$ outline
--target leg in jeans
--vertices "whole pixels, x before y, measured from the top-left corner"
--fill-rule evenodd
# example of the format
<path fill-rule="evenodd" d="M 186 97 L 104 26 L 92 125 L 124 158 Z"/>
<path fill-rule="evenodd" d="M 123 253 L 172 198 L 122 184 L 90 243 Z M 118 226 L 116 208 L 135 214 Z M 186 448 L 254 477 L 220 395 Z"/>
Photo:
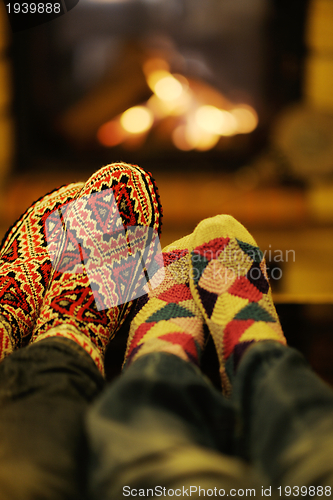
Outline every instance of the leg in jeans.
<path fill-rule="evenodd" d="M 44 340 L 15 352 L 1 362 L 0 367 L 0 494 L 1 500 L 75 500 L 83 500 L 85 496 L 85 480 L 84 467 L 87 460 L 83 421 L 88 405 L 101 390 L 104 384 L 104 380 L 95 364 L 83 349 L 70 340 L 58 338 Z"/>
<path fill-rule="evenodd" d="M 88 423 L 94 459 L 92 463 L 92 487 L 96 498 L 108 499 L 121 497 L 124 486 L 153 488 L 159 484 L 171 488 L 183 484 L 200 484 L 202 478 L 211 489 L 215 484 L 234 485 L 240 489 L 244 483 L 249 487 L 248 477 L 241 473 L 242 465 L 238 461 L 233 476 L 227 472 L 234 460 L 226 456 L 230 451 L 229 432 L 220 425 L 230 422 L 227 405 L 204 380 L 193 365 L 200 363 L 200 353 L 204 344 L 202 325 L 205 321 L 213 337 L 219 358 L 222 385 L 226 394 L 230 394 L 235 370 L 236 376 L 234 392 L 240 418 L 237 428 L 248 451 L 247 456 L 266 476 L 268 482 L 276 488 L 281 485 L 318 486 L 315 495 L 323 497 L 323 486 L 332 484 L 331 469 L 332 425 L 329 419 L 333 404 L 332 392 L 313 374 L 299 354 L 287 347 L 273 302 L 265 268 L 264 256 L 247 230 L 229 216 L 219 216 L 201 223 L 191 236 L 178 241 L 164 252 L 165 278 L 161 286 L 148 294 L 147 300 L 142 302 L 131 326 L 126 358 L 128 370 L 114 386 L 110 388 L 89 416 Z M 300 495 L 314 496 L 314 489 L 300 490 Z M 193 279 L 188 282 L 189 253 Z"/>
<path fill-rule="evenodd" d="M 266 271 L 264 255 L 251 235 L 242 225 L 228 215 L 220 215 L 201 222 L 193 232 L 190 244 L 192 275 L 190 286 L 193 297 L 211 332 L 219 358 L 222 384 L 225 393 L 231 392 L 231 384 L 240 417 L 237 427 L 246 451 L 246 455 L 266 476 L 268 480 L 275 488 L 281 485 L 291 486 L 295 484 L 301 486 L 333 485 L 332 471 L 333 427 L 332 421 L 333 397 L 332 392 L 309 368 L 300 354 L 285 345 L 286 343 L 274 305 Z M 298 493 L 314 496 L 314 489 Z M 318 497 L 325 491 L 319 487 Z"/>
<path fill-rule="evenodd" d="M 133 257 L 134 249 L 143 248 L 145 252 L 145 266 L 153 265 L 154 252 L 146 243 L 151 240 L 151 235 L 160 232 L 162 214 L 156 185 L 150 174 L 136 166 L 119 163 L 104 167 L 91 176 L 87 182 L 68 186 L 46 196 L 31 206 L 7 233 L 0 250 L 0 359 L 29 343 L 32 345 L 10 355 L 0 366 L 0 497 L 11 499 L 82 499 L 82 459 L 84 455 L 84 438 L 82 420 L 88 404 L 103 385 L 103 379 L 97 368 L 103 373 L 105 350 L 111 338 L 116 334 L 128 314 L 145 276 L 140 262 Z"/>
<path fill-rule="evenodd" d="M 268 336 L 285 341 L 268 293 L 269 287 L 263 274 L 263 257 L 252 238 L 241 225 L 229 217 L 220 217 L 208 224 L 199 225 L 199 231 L 174 243 L 163 250 L 164 280 L 137 303 L 136 313 L 131 325 L 125 360 L 126 370 L 120 379 L 106 391 L 89 415 L 87 423 L 93 458 L 92 463 L 91 487 L 96 499 L 120 498 L 123 494 L 123 487 L 150 488 L 161 485 L 172 489 L 185 484 L 218 486 L 227 492 L 231 488 L 250 487 L 251 482 L 243 462 L 231 457 L 234 418 L 232 407 L 203 377 L 197 368 L 205 342 L 204 335 L 205 321 L 211 331 L 221 363 L 221 376 L 224 389 L 227 394 L 230 388 L 224 367 L 223 330 L 225 322 L 232 322 L 228 327 L 228 356 L 241 335 L 248 329 L 242 346 L 247 347 L 250 342 Z M 253 279 L 248 280 L 247 276 L 254 268 Z M 236 274 L 241 263 L 241 277 Z M 228 267 L 224 267 L 225 256 Z"/>
<path fill-rule="evenodd" d="M 293 349 L 274 342 L 260 342 L 251 347 L 244 356 L 239 366 L 234 387 L 234 396 L 241 417 L 243 449 L 248 457 L 266 476 L 273 487 L 286 486 L 333 486 L 333 461 L 332 457 L 333 443 L 333 391 L 311 369 L 301 354 Z M 319 497 L 322 490 L 318 489 Z"/>
<path fill-rule="evenodd" d="M 131 364 L 118 379 L 106 389 L 90 410 L 87 419 L 87 427 L 91 450 L 91 491 L 95 500 L 123 498 L 130 495 L 131 490 L 145 489 L 145 494 L 159 493 L 155 486 L 174 490 L 176 495 L 189 493 L 192 485 L 192 497 L 196 498 L 200 488 L 223 490 L 228 494 L 230 489 L 253 488 L 259 491 L 245 464 L 232 456 L 233 448 L 234 413 L 231 403 L 220 394 L 192 363 L 187 362 L 172 354 L 161 352 L 155 352 L 141 357 Z"/>

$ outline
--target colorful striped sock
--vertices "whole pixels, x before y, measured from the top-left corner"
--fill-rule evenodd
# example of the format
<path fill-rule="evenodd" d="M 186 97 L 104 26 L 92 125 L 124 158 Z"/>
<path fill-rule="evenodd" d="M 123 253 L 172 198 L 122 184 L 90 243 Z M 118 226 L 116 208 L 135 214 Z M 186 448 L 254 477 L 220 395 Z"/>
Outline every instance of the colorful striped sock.
<path fill-rule="evenodd" d="M 189 264 L 188 245 L 190 236 L 187 236 L 163 249 L 164 268 L 158 272 L 164 272 L 164 278 L 160 285 L 145 296 L 140 298 L 137 303 L 136 314 L 131 324 L 125 359 L 125 366 L 144 354 L 161 351 L 174 354 L 187 361 L 191 361 L 199 365 L 200 357 L 204 344 L 204 321 L 200 312 L 192 297 L 189 286 Z"/>
<path fill-rule="evenodd" d="M 140 295 L 143 287 L 147 282 L 147 277 L 155 247 L 149 240 L 149 235 L 160 234 L 162 212 L 156 185 L 150 174 L 137 166 L 123 163 L 118 163 L 105 166 L 92 175 L 79 192 L 76 200 L 62 216 L 63 230 L 61 238 L 52 239 L 52 227 L 49 226 L 49 252 L 52 248 L 53 267 L 47 290 L 33 331 L 32 342 L 40 341 L 46 338 L 56 336 L 68 338 L 74 341 L 86 350 L 102 373 L 104 373 L 104 356 L 107 345 L 117 332 L 130 312 L 134 299 Z M 56 218 L 60 220 L 60 215 L 55 214 Z M 147 271 L 145 276 L 143 265 Z"/>
<path fill-rule="evenodd" d="M 189 246 L 192 274 L 190 282 L 190 288 L 194 299 L 204 317 L 213 338 L 219 359 L 221 380 L 224 393 L 228 395 L 231 390 L 231 378 L 246 348 L 255 341 L 272 340 L 287 344 L 273 303 L 271 291 L 267 276 L 264 255 L 251 235 L 242 225 L 229 215 L 219 215 L 201 222 L 193 232 Z"/>
<path fill-rule="evenodd" d="M 42 304 L 49 282 L 52 269 L 51 260 L 49 256 L 45 222 L 49 215 L 60 210 L 65 210 L 69 203 L 74 201 L 83 187 L 85 183 L 74 183 L 57 189 L 47 194 L 31 205 L 26 211 L 8 230 L 0 246 L 0 360 L 11 353 L 15 349 L 26 346 L 30 341 L 34 325 L 39 315 Z M 53 233 L 56 237 L 61 228 L 61 224 L 54 224 Z"/>

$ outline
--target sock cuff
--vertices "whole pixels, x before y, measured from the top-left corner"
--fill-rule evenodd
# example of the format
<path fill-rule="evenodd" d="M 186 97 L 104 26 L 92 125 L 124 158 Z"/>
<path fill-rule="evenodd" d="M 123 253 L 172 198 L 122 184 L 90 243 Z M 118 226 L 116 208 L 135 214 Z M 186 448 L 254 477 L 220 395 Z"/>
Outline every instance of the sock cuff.
<path fill-rule="evenodd" d="M 61 324 L 50 329 L 45 332 L 38 335 L 34 341 L 34 343 L 46 339 L 46 338 L 59 337 L 70 339 L 80 346 L 87 352 L 94 362 L 99 370 L 103 377 L 105 376 L 103 358 L 101 354 L 97 348 L 90 340 L 90 339 L 83 334 L 77 329 L 73 325 Z"/>

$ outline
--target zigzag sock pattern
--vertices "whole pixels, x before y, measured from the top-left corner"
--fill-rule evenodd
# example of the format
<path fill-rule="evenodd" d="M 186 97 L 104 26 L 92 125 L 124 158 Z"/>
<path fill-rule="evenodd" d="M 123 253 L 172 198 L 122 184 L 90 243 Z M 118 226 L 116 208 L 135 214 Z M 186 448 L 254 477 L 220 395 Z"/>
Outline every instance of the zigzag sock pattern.
<path fill-rule="evenodd" d="M 0 360 L 17 348 L 27 345 L 31 337 L 33 326 L 38 316 L 45 292 L 49 281 L 51 270 L 51 262 L 47 247 L 47 241 L 44 224 L 48 215 L 75 199 L 84 185 L 82 182 L 61 187 L 44 196 L 32 204 L 29 208 L 9 229 L 3 239 L 0 252 Z M 62 228 L 54 226 L 54 233 L 56 236 Z"/>
<path fill-rule="evenodd" d="M 67 228 L 57 252 L 61 255 L 53 272 L 33 334 L 33 342 L 52 336 L 68 337 L 82 346 L 91 356 L 102 373 L 105 349 L 126 318 L 132 305 L 131 298 L 135 296 L 136 287 L 141 286 L 142 281 L 138 274 L 142 268 L 132 256 L 128 244 L 129 237 L 124 228 L 133 228 L 130 233 L 131 245 L 140 245 L 145 249 L 148 227 L 160 234 L 162 212 L 156 187 L 151 175 L 136 166 L 120 163 L 106 166 L 94 174 L 83 187 L 76 202 L 65 215 L 64 222 Z M 86 268 L 87 258 L 93 263 L 88 276 Z M 145 264 L 149 263 L 153 255 L 148 255 Z"/>
<path fill-rule="evenodd" d="M 221 380 L 223 391 L 228 395 L 231 391 L 231 384 L 230 380 L 244 352 L 252 342 L 264 340 L 275 340 L 285 345 L 286 341 L 273 303 L 271 291 L 267 276 L 265 260 L 263 254 L 250 234 L 243 226 L 232 217 L 227 215 L 220 215 L 201 222 L 194 231 L 190 242 L 192 277 L 190 284 L 191 292 L 200 310 L 204 317 L 213 338 L 219 359 Z"/>
<path fill-rule="evenodd" d="M 124 366 L 128 365 L 142 355 L 159 351 L 168 352 L 199 365 L 201 353 L 204 345 L 204 322 L 201 314 L 193 299 L 189 286 L 189 263 L 188 246 L 189 236 L 177 241 L 163 250 L 164 268 L 158 272 L 164 272 L 164 278 L 158 287 L 150 291 L 147 296 L 141 298 L 138 302 L 135 316 L 131 323 Z"/>

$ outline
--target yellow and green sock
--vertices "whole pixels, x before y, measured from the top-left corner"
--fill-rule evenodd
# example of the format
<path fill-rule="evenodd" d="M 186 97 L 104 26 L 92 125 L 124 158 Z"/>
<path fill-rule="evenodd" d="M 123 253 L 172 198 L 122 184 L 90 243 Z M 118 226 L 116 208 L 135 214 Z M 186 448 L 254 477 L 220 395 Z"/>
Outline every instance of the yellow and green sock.
<path fill-rule="evenodd" d="M 125 367 L 136 359 L 145 354 L 162 351 L 176 355 L 187 361 L 191 361 L 199 366 L 201 353 L 204 345 L 204 322 L 199 309 L 192 297 L 189 285 L 189 262 L 188 245 L 190 236 L 186 236 L 165 248 L 163 252 L 164 268 L 160 269 L 158 273 L 164 273 L 163 281 L 146 295 L 138 300 L 135 316 L 131 324 L 125 359 Z"/>
<path fill-rule="evenodd" d="M 264 255 L 251 235 L 239 222 L 229 215 L 219 215 L 200 222 L 192 234 L 189 245 L 191 269 L 190 289 L 194 299 L 202 314 L 213 338 L 219 360 L 222 386 L 225 395 L 231 392 L 231 378 L 244 352 L 254 341 L 273 340 L 285 344 L 286 342 L 273 301 L 271 290 L 268 280 Z"/>

